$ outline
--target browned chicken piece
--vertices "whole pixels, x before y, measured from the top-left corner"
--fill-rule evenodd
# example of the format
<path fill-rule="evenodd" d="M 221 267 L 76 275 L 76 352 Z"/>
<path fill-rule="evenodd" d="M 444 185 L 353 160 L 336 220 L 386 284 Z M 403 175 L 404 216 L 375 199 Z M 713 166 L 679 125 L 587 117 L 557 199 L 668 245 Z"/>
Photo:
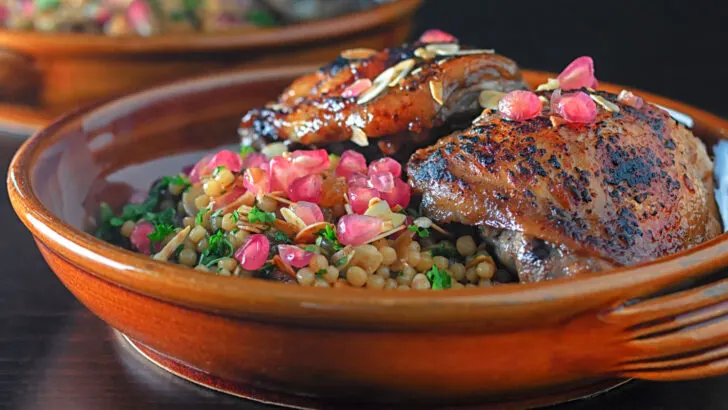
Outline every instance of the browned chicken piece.
<path fill-rule="evenodd" d="M 595 122 L 584 125 L 568 124 L 553 126 L 547 111 L 532 120 L 517 122 L 505 121 L 496 111 L 488 110 L 468 129 L 441 139 L 435 145 L 416 151 L 407 166 L 410 184 L 423 196 L 422 205 L 427 215 L 441 223 L 452 222 L 479 226 L 485 239 L 493 245 L 497 257 L 519 275 L 521 282 L 533 282 L 632 265 L 685 249 L 717 236 L 721 229 L 712 189 L 712 164 L 701 141 L 661 109 L 649 104 L 639 109 L 617 102 L 617 96 L 604 92 L 594 92 L 619 106 L 619 112 L 611 112 L 599 107 Z"/>
<path fill-rule="evenodd" d="M 481 90 L 488 89 L 507 91 L 526 88 L 516 64 L 511 60 L 487 50 L 462 49 L 455 43 L 429 44 L 416 43 L 399 48 L 393 48 L 378 52 L 371 50 L 348 50 L 332 63 L 316 72 L 297 79 L 280 96 L 277 102 L 249 112 L 243 117 L 239 131 L 244 145 L 282 140 L 294 143 L 319 146 L 351 140 L 359 146 L 342 144 L 343 149 L 354 147 L 365 154 L 374 151 L 390 155 L 412 153 L 414 149 L 434 142 L 435 138 L 446 134 L 454 128 L 432 132 L 436 128 L 453 125 L 467 125 L 480 111 L 478 96 Z M 358 88 L 364 93 L 353 96 L 341 96 Z M 373 81 L 371 87 L 359 88 L 367 80 Z M 371 142 L 370 150 L 360 149 Z M 329 151 L 342 151 L 330 146 Z M 369 139 L 377 139 L 376 145 Z M 357 86 L 349 88 L 359 80 Z"/>

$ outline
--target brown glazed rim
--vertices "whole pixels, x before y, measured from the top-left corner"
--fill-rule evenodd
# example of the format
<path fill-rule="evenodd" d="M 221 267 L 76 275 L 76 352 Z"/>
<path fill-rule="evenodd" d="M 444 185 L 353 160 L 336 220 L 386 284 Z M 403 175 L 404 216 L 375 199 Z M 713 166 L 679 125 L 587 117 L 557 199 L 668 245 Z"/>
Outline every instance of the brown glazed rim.
<path fill-rule="evenodd" d="M 51 142 L 64 138 L 63 131 L 67 125 L 105 104 L 98 104 L 65 115 L 33 136 L 20 148 L 11 162 L 7 182 L 12 204 L 23 222 L 39 241 L 75 265 L 103 279 L 139 293 L 196 309 L 265 320 L 325 326 L 407 329 L 461 329 L 464 321 L 486 325 L 507 318 L 512 323 L 547 314 L 551 310 L 576 309 L 580 311 L 614 307 L 632 299 L 649 295 L 665 288 L 728 266 L 728 235 L 724 234 L 688 250 L 639 265 L 581 277 L 531 284 L 515 284 L 476 289 L 449 290 L 444 292 L 402 292 L 304 287 L 253 279 L 214 276 L 169 263 L 160 262 L 102 241 L 65 223 L 44 207 L 36 196 L 29 177 L 40 155 Z M 227 83 L 242 84 L 301 73 L 301 66 L 222 74 L 184 81 L 132 95 L 124 99 L 151 100 L 160 95 L 191 88 L 199 90 Z M 645 92 L 639 93 L 648 100 L 683 112 L 693 117 L 697 126 L 707 127 L 722 138 L 728 138 L 728 121 L 693 107 Z M 549 73 L 525 71 L 526 79 L 532 84 L 545 80 Z M 619 91 L 622 87 L 604 83 L 600 89 Z"/>
<path fill-rule="evenodd" d="M 221 33 L 163 34 L 146 38 L 140 38 L 135 36 L 123 37 L 114 37 L 68 33 L 53 33 L 52 35 L 43 33 L 0 30 L 0 45 L 5 45 L 14 50 L 27 52 L 33 55 L 42 54 L 61 54 L 65 56 L 81 54 L 116 54 L 121 52 L 134 53 L 160 53 L 225 50 L 230 49 L 294 46 L 303 43 L 350 35 L 388 24 L 413 13 L 419 6 L 422 0 L 397 0 L 371 9 L 345 15 L 340 17 L 290 25 L 282 27 L 245 29 Z"/>

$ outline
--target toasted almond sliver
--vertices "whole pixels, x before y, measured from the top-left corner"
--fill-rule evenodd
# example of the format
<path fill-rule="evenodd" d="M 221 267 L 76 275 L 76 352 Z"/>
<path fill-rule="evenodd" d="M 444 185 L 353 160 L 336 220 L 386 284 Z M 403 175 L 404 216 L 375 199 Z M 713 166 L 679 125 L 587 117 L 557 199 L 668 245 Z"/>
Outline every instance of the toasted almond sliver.
<path fill-rule="evenodd" d="M 540 101 L 544 104 L 550 103 L 549 102 L 549 100 L 544 96 L 540 96 L 538 97 Z"/>
<path fill-rule="evenodd" d="M 482 109 L 497 109 L 499 101 L 503 97 L 504 93 L 498 91 L 492 90 L 483 90 L 479 95 L 478 101 Z"/>
<path fill-rule="evenodd" d="M 275 255 L 272 260 L 272 264 L 278 268 L 282 272 L 286 274 L 296 280 L 296 272 L 289 264 L 282 260 L 279 255 Z"/>
<path fill-rule="evenodd" d="M 553 78 L 549 78 L 546 83 L 538 85 L 536 91 L 544 91 L 553 90 L 559 88 L 560 84 L 559 80 Z"/>
<path fill-rule="evenodd" d="M 373 85 L 367 90 L 360 94 L 357 100 L 357 104 L 361 105 L 365 104 L 370 101 L 377 97 L 388 85 L 396 75 L 396 71 L 394 66 L 388 68 L 381 73 L 372 81 Z"/>
<path fill-rule="evenodd" d="M 443 86 L 441 81 L 437 80 L 429 80 L 429 86 L 432 98 L 440 105 L 444 104 L 443 103 Z"/>
<path fill-rule="evenodd" d="M 424 48 L 419 48 L 414 51 L 415 56 L 426 60 L 430 60 L 436 57 L 436 55 L 434 52 L 427 50 Z"/>
<path fill-rule="evenodd" d="M 460 46 L 456 43 L 432 43 L 425 46 L 426 51 L 432 52 L 438 55 L 452 55 L 460 51 Z"/>
<path fill-rule="evenodd" d="M 369 241 L 366 243 L 371 243 L 383 238 L 385 238 L 393 234 L 402 230 L 406 229 L 406 225 L 400 225 L 382 233 L 373 238 Z"/>
<path fill-rule="evenodd" d="M 452 55 L 457 56 L 474 55 L 481 54 L 494 54 L 496 50 L 492 49 L 462 49 L 458 51 L 452 54 Z"/>
<path fill-rule="evenodd" d="M 306 223 L 297 215 L 289 208 L 281 208 L 280 210 L 281 214 L 285 220 L 289 223 L 293 225 L 297 228 L 298 232 L 306 228 Z"/>
<path fill-rule="evenodd" d="M 242 224 L 237 225 L 239 229 L 249 232 L 254 233 L 261 233 L 264 231 L 252 225 L 244 223 L 240 223 Z"/>
<path fill-rule="evenodd" d="M 389 87 L 393 87 L 397 85 L 402 80 L 407 76 L 415 65 L 415 60 L 410 58 L 402 61 L 395 66 L 396 74 L 392 80 L 388 84 Z"/>
<path fill-rule="evenodd" d="M 453 235 L 449 232 L 448 232 L 438 225 L 433 222 L 431 226 L 431 228 L 440 233 L 447 236 L 451 236 Z"/>
<path fill-rule="evenodd" d="M 351 141 L 359 146 L 364 147 L 369 146 L 369 141 L 367 136 L 365 132 L 360 128 L 355 126 L 351 126 L 352 132 Z"/>
<path fill-rule="evenodd" d="M 598 104 L 601 106 L 606 110 L 610 112 L 620 112 L 620 108 L 615 104 L 610 101 L 599 95 L 593 94 L 589 94 L 592 100 L 593 100 Z"/>
<path fill-rule="evenodd" d="M 282 203 L 289 205 L 293 203 L 293 202 L 285 198 L 283 198 L 279 196 L 277 196 L 272 193 L 268 194 L 263 194 L 263 196 L 270 198 Z"/>
<path fill-rule="evenodd" d="M 373 49 L 365 48 L 356 48 L 350 49 L 345 50 L 340 53 L 341 57 L 350 60 L 365 59 L 370 57 L 377 53 L 377 51 Z"/>
<path fill-rule="evenodd" d="M 248 191 L 231 203 L 221 208 L 220 209 L 223 215 L 231 212 L 243 206 L 252 206 L 255 200 L 255 196 L 252 192 Z"/>
<path fill-rule="evenodd" d="M 182 245 L 187 236 L 191 230 L 191 226 L 188 226 L 182 230 L 175 235 L 160 251 L 153 256 L 153 259 L 161 261 L 167 261 L 171 256 L 174 252 L 178 246 Z"/>

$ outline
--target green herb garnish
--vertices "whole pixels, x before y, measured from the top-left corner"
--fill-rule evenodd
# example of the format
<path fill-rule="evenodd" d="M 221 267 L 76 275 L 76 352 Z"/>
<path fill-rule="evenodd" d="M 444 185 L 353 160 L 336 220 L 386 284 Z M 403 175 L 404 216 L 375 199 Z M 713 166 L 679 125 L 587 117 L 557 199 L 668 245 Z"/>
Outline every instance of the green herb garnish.
<path fill-rule="evenodd" d="M 277 24 L 275 17 L 270 13 L 266 11 L 262 10 L 254 10 L 249 12 L 246 16 L 246 20 L 257 26 L 273 26 Z"/>
<path fill-rule="evenodd" d="M 168 237 L 171 234 L 175 232 L 175 227 L 172 225 L 164 224 L 155 225 L 155 230 L 148 234 L 147 236 L 152 243 L 157 243 L 162 241 Z"/>
<path fill-rule="evenodd" d="M 349 257 L 345 256 L 336 261 L 335 265 L 338 267 L 345 265 L 347 262 L 348 258 Z"/>
<path fill-rule="evenodd" d="M 223 211 L 222 209 L 219 209 L 217 210 L 211 214 L 210 218 L 213 219 L 218 217 L 222 217 Z"/>
<path fill-rule="evenodd" d="M 324 275 L 325 275 L 328 273 L 327 269 L 319 269 L 315 274 L 318 279 L 323 279 Z"/>
<path fill-rule="evenodd" d="M 256 152 L 256 151 L 252 146 L 248 145 L 243 145 L 240 150 L 240 156 L 244 159 L 249 155 Z"/>
<path fill-rule="evenodd" d="M 179 185 L 183 186 L 182 192 L 186 191 L 192 184 L 186 176 L 180 175 L 170 176 L 162 178 L 160 184 L 167 188 L 170 185 Z"/>
<path fill-rule="evenodd" d="M 436 247 L 430 248 L 429 250 L 432 256 L 442 256 L 448 258 L 455 258 L 458 254 L 456 248 L 451 244 L 446 245 L 442 242 Z"/>
<path fill-rule="evenodd" d="M 412 224 L 408 225 L 407 229 L 411 231 L 413 231 L 421 238 L 426 238 L 430 236 L 430 232 L 429 229 L 420 227 Z"/>
<path fill-rule="evenodd" d="M 432 290 L 449 289 L 452 285 L 452 281 L 450 277 L 446 271 L 440 271 L 434 264 L 429 272 L 426 273 L 426 278 L 430 281 Z"/>
<path fill-rule="evenodd" d="M 222 259 L 233 256 L 234 251 L 234 247 L 225 236 L 224 230 L 218 229 L 215 233 L 208 238 L 208 249 L 203 252 L 200 257 L 199 264 L 209 267 L 213 265 Z"/>
<path fill-rule="evenodd" d="M 233 210 L 232 214 L 231 212 L 231 217 L 235 224 L 236 223 L 240 220 L 239 219 L 240 216 L 238 210 Z"/>
<path fill-rule="evenodd" d="M 217 175 L 223 170 L 226 168 L 224 165 L 221 165 L 216 167 L 212 174 L 212 176 L 216 176 Z"/>
<path fill-rule="evenodd" d="M 280 231 L 276 231 L 275 233 L 274 231 L 273 237 L 274 241 L 279 244 L 287 244 L 291 243 L 290 239 L 287 235 Z"/>
<path fill-rule="evenodd" d="M 205 214 L 211 210 L 209 207 L 205 207 L 205 208 L 200 209 L 197 215 L 196 216 L 196 224 L 199 225 L 203 225 L 204 219 Z"/>
<path fill-rule="evenodd" d="M 303 249 L 308 252 L 317 252 L 318 248 L 314 245 L 308 245 Z"/>
<path fill-rule="evenodd" d="M 324 239 L 325 240 L 331 243 L 334 250 L 340 250 L 344 248 L 339 242 L 337 238 L 334 230 L 331 225 L 326 225 L 326 227 L 315 234 L 317 237 L 315 242 L 317 246 L 322 247 Z"/>
<path fill-rule="evenodd" d="M 268 223 L 273 223 L 276 218 L 274 213 L 270 212 L 265 212 L 261 210 L 255 205 L 249 213 L 248 218 L 249 222 L 253 223 L 257 222 Z"/>
<path fill-rule="evenodd" d="M 266 262 L 257 272 L 259 277 L 266 279 L 270 279 L 272 275 L 273 270 L 275 270 L 275 265 L 269 262 Z"/>

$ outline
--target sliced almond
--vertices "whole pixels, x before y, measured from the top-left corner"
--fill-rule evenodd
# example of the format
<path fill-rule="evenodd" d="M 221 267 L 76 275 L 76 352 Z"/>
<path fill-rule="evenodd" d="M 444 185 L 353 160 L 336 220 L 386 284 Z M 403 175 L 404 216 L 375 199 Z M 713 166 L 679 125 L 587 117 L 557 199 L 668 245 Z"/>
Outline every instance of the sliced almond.
<path fill-rule="evenodd" d="M 369 145 L 369 141 L 367 136 L 365 132 L 360 128 L 355 126 L 351 126 L 352 131 L 352 135 L 350 139 L 353 143 L 357 144 L 358 146 L 365 147 Z"/>
<path fill-rule="evenodd" d="M 355 254 L 355 250 L 351 246 L 347 245 L 347 246 L 333 254 L 331 258 L 333 262 L 334 267 L 342 271 L 349 265 Z M 342 262 L 343 257 L 346 259 Z"/>
<path fill-rule="evenodd" d="M 393 227 L 382 233 L 373 238 L 369 241 L 366 243 L 371 243 L 383 238 L 385 238 L 406 228 L 407 227 L 403 225 L 399 225 L 401 226 Z"/>
<path fill-rule="evenodd" d="M 298 226 L 281 219 L 277 218 L 273 223 L 273 227 L 282 232 L 290 238 L 294 238 L 300 230 Z"/>
<path fill-rule="evenodd" d="M 549 102 L 549 100 L 544 96 L 538 96 L 539 100 L 544 104 L 548 104 Z"/>
<path fill-rule="evenodd" d="M 350 49 L 345 50 L 340 53 L 341 57 L 349 60 L 353 60 L 366 59 L 372 56 L 377 53 L 377 50 L 366 48 L 356 48 Z"/>
<path fill-rule="evenodd" d="M 392 213 L 387 202 L 382 200 L 378 198 L 372 198 L 367 209 L 363 215 L 370 216 L 374 216 L 384 220 L 391 220 L 391 215 Z"/>
<path fill-rule="evenodd" d="M 504 93 L 498 91 L 492 90 L 483 90 L 479 95 L 478 101 L 481 107 L 485 109 L 497 109 L 499 101 L 503 97 Z"/>
<path fill-rule="evenodd" d="M 396 74 L 392 80 L 388 84 L 389 87 L 393 87 L 397 85 L 402 80 L 407 76 L 415 65 L 415 60 L 410 58 L 402 61 L 395 66 Z"/>
<path fill-rule="evenodd" d="M 286 221 L 296 227 L 298 232 L 306 228 L 306 223 L 297 215 L 289 208 L 284 208 L 279 209 L 281 214 Z"/>
<path fill-rule="evenodd" d="M 272 143 L 267 145 L 261 149 L 261 153 L 267 157 L 272 158 L 276 156 L 282 155 L 288 151 L 287 147 L 284 143 L 280 142 Z"/>
<path fill-rule="evenodd" d="M 406 220 L 406 215 L 397 212 L 393 212 L 391 215 L 391 220 L 394 227 L 397 227 L 403 224 Z"/>
<path fill-rule="evenodd" d="M 276 195 L 278 193 L 269 193 L 267 194 L 263 194 L 264 197 L 267 197 L 272 199 L 278 202 L 283 203 L 289 205 L 293 203 L 293 202 L 287 199 L 280 196 Z"/>
<path fill-rule="evenodd" d="M 264 232 L 264 230 L 257 226 L 247 223 L 240 223 L 236 225 L 239 229 L 249 232 L 254 233 L 260 233 Z"/>
<path fill-rule="evenodd" d="M 458 51 L 452 54 L 452 55 L 457 56 L 474 55 L 481 54 L 494 54 L 496 50 L 492 49 L 462 49 Z"/>
<path fill-rule="evenodd" d="M 177 248 L 184 243 L 184 241 L 191 230 L 191 226 L 188 226 L 179 232 L 157 253 L 153 257 L 154 260 L 163 261 L 167 261 L 172 255 Z"/>
<path fill-rule="evenodd" d="M 430 60 L 436 57 L 435 53 L 424 48 L 419 48 L 414 51 L 414 55 L 425 60 Z"/>
<path fill-rule="evenodd" d="M 592 100 L 593 100 L 598 104 L 604 108 L 606 110 L 610 112 L 620 112 L 620 108 L 615 104 L 610 101 L 599 95 L 593 94 L 589 94 Z"/>
<path fill-rule="evenodd" d="M 452 236 L 452 234 L 433 222 L 430 228 L 444 235 L 448 236 Z"/>
<path fill-rule="evenodd" d="M 561 117 L 551 115 L 549 118 L 553 128 L 556 128 L 568 123 L 568 122 Z"/>
<path fill-rule="evenodd" d="M 443 103 L 443 86 L 441 81 L 433 79 L 429 81 L 429 86 L 432 98 L 440 105 L 444 104 Z"/>
<path fill-rule="evenodd" d="M 275 255 L 272 260 L 272 264 L 282 272 L 286 274 L 296 280 L 296 274 L 295 270 L 278 255 Z"/>
<path fill-rule="evenodd" d="M 374 79 L 370 88 L 359 95 L 356 103 L 360 105 L 365 104 L 370 101 L 377 97 L 388 85 L 396 75 L 395 67 L 393 66 L 385 70 Z"/>
<path fill-rule="evenodd" d="M 559 80 L 553 78 L 549 78 L 546 83 L 538 85 L 536 91 L 543 91 L 554 90 L 558 88 L 559 88 L 560 84 Z"/>
<path fill-rule="evenodd" d="M 316 234 L 321 231 L 326 229 L 327 226 L 329 226 L 333 229 L 335 229 L 334 225 L 326 222 L 319 222 L 308 226 L 302 230 L 295 236 L 294 243 L 299 244 L 311 244 L 315 243 L 316 239 Z"/>
<path fill-rule="evenodd" d="M 433 224 L 432 220 L 426 217 L 417 217 L 413 222 L 414 225 L 421 228 L 428 229 L 433 226 Z"/>
<path fill-rule="evenodd" d="M 432 43 L 425 46 L 426 51 L 432 52 L 438 55 L 452 55 L 460 51 L 460 46 L 456 43 Z"/>
<path fill-rule="evenodd" d="M 223 215 L 231 212 L 234 210 L 238 209 L 242 206 L 251 207 L 255 204 L 255 195 L 251 191 L 247 191 L 241 196 L 229 204 L 219 209 L 221 210 Z"/>

